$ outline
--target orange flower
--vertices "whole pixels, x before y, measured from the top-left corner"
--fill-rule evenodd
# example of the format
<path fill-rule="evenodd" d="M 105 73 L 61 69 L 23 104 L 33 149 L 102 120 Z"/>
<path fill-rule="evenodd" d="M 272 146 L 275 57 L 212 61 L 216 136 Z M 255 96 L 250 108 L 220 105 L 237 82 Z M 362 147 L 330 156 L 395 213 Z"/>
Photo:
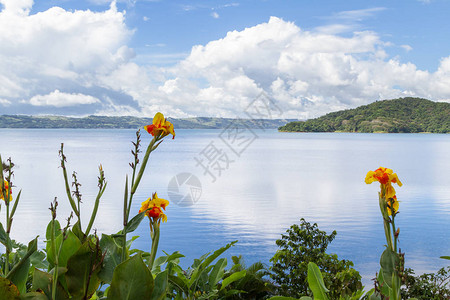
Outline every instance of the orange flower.
<path fill-rule="evenodd" d="M 156 220 L 161 220 L 164 222 L 168 221 L 167 220 L 167 216 L 163 213 L 163 210 L 165 210 L 166 206 L 169 205 L 169 201 L 161 198 L 158 198 L 157 193 L 153 193 L 152 198 L 149 198 L 141 204 L 141 208 L 139 211 L 139 213 L 146 211 L 145 215 Z"/>
<path fill-rule="evenodd" d="M 380 182 L 383 190 L 384 187 L 385 195 L 386 199 L 393 198 L 395 195 L 395 190 L 391 183 L 395 183 L 402 187 L 402 184 L 398 177 L 396 173 L 395 173 L 390 169 L 381 167 L 376 170 L 368 172 L 365 179 L 366 184 L 370 184 L 376 181 Z"/>
<path fill-rule="evenodd" d="M 173 124 L 168 121 L 165 119 L 163 114 L 159 112 L 154 116 L 152 125 L 148 125 L 144 126 L 144 129 L 153 136 L 157 136 L 160 135 L 163 137 L 167 136 L 168 134 L 172 134 L 174 139 L 175 135 L 174 128 Z"/>
<path fill-rule="evenodd" d="M 9 201 L 12 201 L 12 197 L 11 195 L 12 191 L 9 191 L 9 185 L 8 181 L 4 180 L 4 184 L 5 190 L 6 191 L 8 192 L 8 190 L 10 194 L 9 198 L 10 197 Z M 4 198 L 3 191 L 0 191 L 0 200 L 4 200 Z"/>

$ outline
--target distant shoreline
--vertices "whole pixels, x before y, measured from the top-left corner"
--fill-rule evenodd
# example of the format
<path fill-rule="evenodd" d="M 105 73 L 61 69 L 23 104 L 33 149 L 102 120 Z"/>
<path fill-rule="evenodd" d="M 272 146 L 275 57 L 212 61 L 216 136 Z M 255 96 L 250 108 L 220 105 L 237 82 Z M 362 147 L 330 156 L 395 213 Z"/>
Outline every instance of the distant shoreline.
<path fill-rule="evenodd" d="M 15 115 L 0 115 L 0 128 L 33 129 L 93 129 L 136 129 L 152 123 L 152 118 L 124 117 L 94 116 L 79 118 L 60 116 L 37 116 Z M 182 129 L 223 129 L 232 126 L 238 126 L 251 128 L 272 129 L 276 129 L 290 122 L 295 121 L 294 119 L 248 119 L 226 118 L 200 117 L 194 118 L 168 118 L 169 121 L 173 123 L 175 128 Z"/>

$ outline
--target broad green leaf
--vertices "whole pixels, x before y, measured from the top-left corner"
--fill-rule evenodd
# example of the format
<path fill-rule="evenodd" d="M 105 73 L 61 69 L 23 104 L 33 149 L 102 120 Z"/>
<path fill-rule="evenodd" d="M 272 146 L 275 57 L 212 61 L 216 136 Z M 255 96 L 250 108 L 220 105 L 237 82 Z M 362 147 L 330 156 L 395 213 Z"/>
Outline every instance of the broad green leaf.
<path fill-rule="evenodd" d="M 47 226 L 46 233 L 46 240 L 49 241 L 51 240 L 51 236 L 52 224 L 53 220 L 52 222 L 51 220 Z M 61 229 L 60 224 L 58 220 L 55 220 L 55 237 L 56 237 L 61 234 Z"/>
<path fill-rule="evenodd" d="M 31 292 L 24 294 L 20 296 L 20 300 L 48 300 L 48 298 L 44 293 L 38 292 Z"/>
<path fill-rule="evenodd" d="M 369 300 L 381 300 L 381 297 L 376 295 L 374 292 L 371 296 L 370 294 Z"/>
<path fill-rule="evenodd" d="M 215 259 L 232 246 L 238 241 L 234 241 L 217 250 L 212 254 L 205 258 L 203 262 L 197 267 L 194 270 L 189 281 L 189 288 L 191 288 L 192 287 L 194 283 L 196 283 L 199 277 L 203 272 Z"/>
<path fill-rule="evenodd" d="M 47 298 L 51 299 L 51 288 L 52 278 L 51 274 L 41 271 L 37 269 L 34 269 L 32 285 L 32 291 L 35 291 L 40 290 L 44 292 L 47 297 Z M 57 282 L 56 295 L 56 299 L 53 300 L 62 300 L 69 299 L 69 296 L 63 287 L 58 283 Z"/>
<path fill-rule="evenodd" d="M 5 278 L 1 277 L 0 278 L 0 295 L 2 300 L 19 300 L 19 291 L 17 287 L 9 280 Z"/>
<path fill-rule="evenodd" d="M 166 297 L 168 285 L 168 270 L 166 270 L 156 275 L 154 283 L 154 288 L 152 293 L 151 300 L 164 300 Z"/>
<path fill-rule="evenodd" d="M 30 257 L 30 259 L 31 265 L 37 268 L 43 269 L 47 269 L 48 267 L 48 263 L 45 259 L 45 253 L 41 251 L 35 251 Z"/>
<path fill-rule="evenodd" d="M 221 287 L 220 291 L 221 290 L 225 289 L 228 285 L 246 276 L 246 270 L 241 270 L 243 271 L 233 273 L 222 281 Z"/>
<path fill-rule="evenodd" d="M 145 212 L 141 212 L 135 216 L 130 220 L 125 228 L 125 232 L 128 233 L 130 233 L 136 230 L 139 225 L 144 218 L 145 216 Z"/>
<path fill-rule="evenodd" d="M 8 236 L 1 222 L 0 224 L 0 244 L 1 242 L 4 246 L 10 248 L 8 249 L 12 249 L 13 247 L 11 240 Z"/>
<path fill-rule="evenodd" d="M 85 241 L 86 237 L 86 236 L 82 230 L 81 227 L 80 221 L 78 221 L 73 225 L 72 230 L 72 231 L 79 240 L 81 243 Z"/>
<path fill-rule="evenodd" d="M 392 289 L 386 284 L 384 284 L 384 282 L 383 271 L 381 267 L 378 275 L 377 280 L 381 285 L 381 294 L 387 297 L 388 297 L 390 293 L 390 289 Z"/>
<path fill-rule="evenodd" d="M 178 291 L 178 295 L 181 295 L 183 292 L 185 295 L 189 295 L 188 294 L 187 280 L 183 280 L 183 279 L 177 276 L 169 275 L 168 278 L 170 283 L 175 286 L 176 290 Z"/>
<path fill-rule="evenodd" d="M 153 277 L 150 271 L 142 259 L 141 255 L 135 255 L 117 266 L 114 272 L 113 277 L 108 294 L 108 300 L 133 300 L 137 299 L 144 300 L 150 300 L 154 286 Z"/>
<path fill-rule="evenodd" d="M 220 259 L 219 259 L 210 273 L 209 278 L 209 284 L 210 288 L 214 288 L 223 277 L 224 273 L 224 270 L 227 265 L 227 261 L 226 258 L 222 258 Z"/>
<path fill-rule="evenodd" d="M 309 262 L 308 267 L 307 278 L 309 286 L 309 287 L 313 293 L 314 297 L 314 299 L 319 300 L 328 300 L 326 293 L 329 291 L 325 286 L 321 272 L 317 265 L 312 262 Z"/>
<path fill-rule="evenodd" d="M 161 256 L 155 259 L 154 263 L 153 264 L 152 271 L 151 269 L 152 274 L 156 274 L 160 272 L 161 272 L 161 266 L 166 263 L 173 262 L 173 261 L 178 262 L 178 259 L 182 257 L 184 257 L 184 255 L 180 254 L 179 251 L 176 251 L 171 254 L 170 255 L 166 253 L 166 256 Z"/>
<path fill-rule="evenodd" d="M 26 293 L 26 282 L 28 278 L 28 274 L 30 267 L 30 257 L 37 249 L 37 237 L 29 242 L 28 246 L 27 251 L 20 261 L 13 267 L 6 277 L 12 281 L 17 287 L 21 293 Z"/>
<path fill-rule="evenodd" d="M 121 263 L 121 252 L 122 252 L 121 248 L 117 245 L 112 237 L 108 235 L 102 234 L 100 242 L 100 248 L 105 252 L 106 250 L 105 256 L 103 262 L 103 266 L 101 270 L 98 275 L 101 280 L 106 283 L 110 284 L 112 279 L 114 270 L 117 265 Z"/>
<path fill-rule="evenodd" d="M 382 254 L 380 259 L 380 263 L 383 274 L 384 282 L 390 287 L 392 287 L 392 277 L 396 269 L 398 265 L 399 267 L 400 260 L 398 254 L 388 248 L 386 248 Z"/>
<path fill-rule="evenodd" d="M 65 275 L 68 290 L 73 300 L 78 299 L 84 299 L 87 295 L 87 300 L 94 294 L 100 283 L 100 281 L 97 275 L 101 268 L 102 252 L 92 241 L 88 240 L 82 244 L 82 245 L 75 254 L 70 257 L 67 263 L 67 272 Z"/>
<path fill-rule="evenodd" d="M 268 299 L 269 300 L 298 300 L 297 298 L 282 296 L 275 296 Z M 309 297 L 302 297 L 301 300 L 308 300 L 310 299 L 313 300 Z"/>
<path fill-rule="evenodd" d="M 77 236 L 71 231 L 68 230 L 67 237 L 62 246 L 58 262 L 58 266 L 62 267 L 66 267 L 68 259 L 81 247 L 81 243 Z M 48 240 L 46 245 L 47 255 L 47 259 L 51 265 L 48 267 L 53 268 L 55 261 L 55 255 L 52 248 L 50 239 Z M 62 242 L 63 238 L 62 234 L 55 239 L 56 247 L 56 251 L 58 252 Z"/>

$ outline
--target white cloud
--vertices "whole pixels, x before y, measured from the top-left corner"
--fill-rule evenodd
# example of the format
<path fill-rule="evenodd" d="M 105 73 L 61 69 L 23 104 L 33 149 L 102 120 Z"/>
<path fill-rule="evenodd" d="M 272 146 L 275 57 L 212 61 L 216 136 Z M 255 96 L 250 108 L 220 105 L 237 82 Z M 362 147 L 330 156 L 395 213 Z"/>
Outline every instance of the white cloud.
<path fill-rule="evenodd" d="M 61 92 L 58 90 L 56 90 L 46 95 L 37 95 L 32 97 L 29 101 L 30 104 L 36 106 L 44 106 L 65 107 L 77 105 L 82 105 L 98 103 L 100 102 L 100 100 L 92 96 L 79 93 L 67 93 Z"/>
<path fill-rule="evenodd" d="M 218 13 L 216 12 L 212 12 L 211 15 L 213 18 L 218 19 L 220 17 Z"/>
<path fill-rule="evenodd" d="M 450 100 L 450 56 L 442 59 L 436 73 L 420 70 L 412 63 L 401 63 L 399 59 L 389 57 L 384 49 L 389 46 L 377 33 L 369 31 L 353 31 L 348 35 L 349 27 L 327 27 L 306 31 L 295 24 L 273 16 L 266 22 L 238 31 L 229 31 L 224 38 L 192 47 L 190 53 L 136 54 L 127 46 L 133 33 L 125 24 L 125 12 L 119 12 L 114 4 L 104 12 L 82 11 L 68 11 L 57 7 L 30 15 L 31 1 L 0 0 L 4 7 L 0 15 L 0 105 L 9 105 L 9 110 L 18 104 L 28 106 L 42 113 L 44 109 L 59 108 L 58 113 L 75 106 L 85 109 L 82 113 L 119 115 L 130 114 L 151 117 L 157 110 L 174 117 L 199 116 L 215 116 L 232 117 L 241 116 L 249 103 L 263 91 L 269 94 L 284 112 L 284 117 L 301 118 L 313 117 L 335 110 L 356 107 L 376 100 L 407 96 L 415 96 L 444 101 Z M 369 16 L 382 8 L 342 13 L 335 17 L 351 19 Z M 179 62 L 168 67 L 160 62 Z M 348 30 L 344 37 L 339 33 Z M 27 98 L 26 104 L 19 101 Z"/>
<path fill-rule="evenodd" d="M 314 117 L 335 110 L 350 108 L 369 103 L 375 100 L 409 96 L 415 96 L 438 100 L 450 98 L 450 58 L 442 60 L 440 68 L 434 73 L 417 69 L 413 63 L 400 63 L 396 58 L 389 59 L 384 49 L 388 44 L 382 41 L 376 33 L 368 31 L 356 32 L 351 36 L 347 37 L 315 31 L 303 31 L 293 23 L 272 16 L 268 22 L 240 31 L 229 32 L 223 39 L 212 41 L 205 45 L 194 46 L 189 56 L 174 67 L 161 70 L 165 79 L 161 79 L 157 89 L 148 89 L 148 97 L 139 100 L 144 112 L 149 113 L 150 104 L 165 105 L 172 108 L 178 108 L 188 115 L 209 115 L 233 117 L 241 115 L 245 107 L 263 90 L 267 92 L 277 101 L 287 117 Z"/>
<path fill-rule="evenodd" d="M 1 3 L 4 7 L 4 11 L 10 14 L 13 14 L 24 15 L 28 14 L 32 7 L 34 2 L 33 0 L 0 0 L 0 5 Z"/>
<path fill-rule="evenodd" d="M 94 99 L 78 97 L 78 101 L 72 97 L 68 104 L 55 100 L 54 90 L 84 91 L 99 85 L 98 78 L 110 73 L 128 63 L 134 56 L 133 50 L 126 46 L 133 33 L 125 24 L 125 12 L 119 12 L 113 2 L 108 10 L 101 12 L 95 12 L 88 10 L 67 11 L 58 7 L 53 7 L 45 11 L 34 14 L 29 13 L 34 1 L 20 0 L 0 0 L 4 6 L 0 13 L 0 79 L 2 83 L 0 87 L 0 98 L 16 103 L 22 99 L 32 99 L 31 104 L 36 105 L 46 104 L 61 107 L 73 103 L 91 103 Z"/>
<path fill-rule="evenodd" d="M 355 10 L 352 10 L 339 12 L 333 15 L 331 18 L 346 20 L 359 21 L 364 18 L 367 18 L 372 16 L 376 13 L 384 10 L 387 8 L 381 7 L 376 7 L 372 8 Z"/>
<path fill-rule="evenodd" d="M 400 47 L 402 48 L 407 52 L 411 51 L 412 50 L 414 49 L 409 45 L 401 45 Z"/>
<path fill-rule="evenodd" d="M 11 101 L 5 99 L 1 99 L 0 97 L 0 104 L 4 106 L 9 106 L 11 103 Z"/>

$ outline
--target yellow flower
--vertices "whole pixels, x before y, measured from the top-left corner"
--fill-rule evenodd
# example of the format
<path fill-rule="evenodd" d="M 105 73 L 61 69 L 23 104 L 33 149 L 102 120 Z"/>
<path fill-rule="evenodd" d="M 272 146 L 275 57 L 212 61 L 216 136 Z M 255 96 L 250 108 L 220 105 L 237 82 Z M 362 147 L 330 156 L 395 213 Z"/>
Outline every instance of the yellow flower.
<path fill-rule="evenodd" d="M 175 135 L 174 128 L 173 124 L 165 119 L 163 114 L 159 112 L 154 116 L 152 125 L 148 125 L 144 126 L 144 129 L 153 136 L 157 136 L 160 135 L 163 137 L 167 136 L 168 134 L 172 134 L 174 139 Z"/>
<path fill-rule="evenodd" d="M 153 193 L 152 198 L 149 198 L 141 204 L 141 208 L 139 211 L 139 213 L 146 211 L 145 215 L 154 220 L 161 220 L 165 223 L 167 221 L 167 217 L 163 212 L 169 203 L 169 201 L 161 198 L 158 198 L 157 193 Z"/>
<path fill-rule="evenodd" d="M 9 201 L 12 201 L 12 192 L 13 191 L 9 191 L 9 184 L 8 181 L 4 180 L 4 184 L 5 192 L 6 190 L 8 194 L 8 190 L 10 194 L 9 197 L 10 197 Z M 4 200 L 4 198 L 3 191 L 0 191 L 0 200 Z"/>
<path fill-rule="evenodd" d="M 376 181 L 380 182 L 383 190 L 384 187 L 386 200 L 395 196 L 395 190 L 391 183 L 395 183 L 402 187 L 402 184 L 395 172 L 394 174 L 392 169 L 381 167 L 374 171 L 369 171 L 366 176 L 365 181 L 366 185 Z"/>
<path fill-rule="evenodd" d="M 398 211 L 399 207 L 399 201 L 398 201 L 396 196 L 394 195 L 391 199 L 393 200 L 388 200 L 387 211 L 389 216 L 392 215 L 391 204 L 392 206 L 393 212 L 396 213 Z"/>

